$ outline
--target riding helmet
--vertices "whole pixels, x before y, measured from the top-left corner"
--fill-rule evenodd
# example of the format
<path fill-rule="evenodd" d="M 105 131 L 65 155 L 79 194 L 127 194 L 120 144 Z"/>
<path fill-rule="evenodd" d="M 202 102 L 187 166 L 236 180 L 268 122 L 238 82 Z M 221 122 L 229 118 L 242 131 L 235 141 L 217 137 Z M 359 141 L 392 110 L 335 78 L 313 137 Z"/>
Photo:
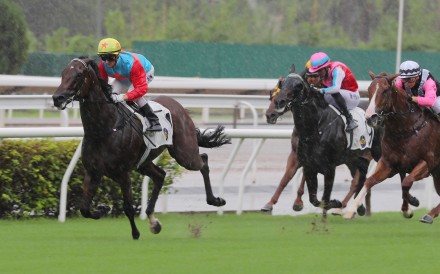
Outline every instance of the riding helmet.
<path fill-rule="evenodd" d="M 412 78 L 420 75 L 421 73 L 421 69 L 418 63 L 410 60 L 409 60 L 402 63 L 401 64 L 399 70 L 400 74 L 399 78 Z"/>
<path fill-rule="evenodd" d="M 98 54 L 110 54 L 119 55 L 119 54 L 121 50 L 121 46 L 119 42 L 115 39 L 111 38 L 105 38 L 101 40 L 98 45 Z"/>
<path fill-rule="evenodd" d="M 328 55 L 326 53 L 322 52 L 316 52 L 318 53 L 314 53 L 310 58 L 311 66 L 309 69 L 310 72 L 315 72 L 323 68 L 328 66 L 330 63 L 330 59 Z"/>

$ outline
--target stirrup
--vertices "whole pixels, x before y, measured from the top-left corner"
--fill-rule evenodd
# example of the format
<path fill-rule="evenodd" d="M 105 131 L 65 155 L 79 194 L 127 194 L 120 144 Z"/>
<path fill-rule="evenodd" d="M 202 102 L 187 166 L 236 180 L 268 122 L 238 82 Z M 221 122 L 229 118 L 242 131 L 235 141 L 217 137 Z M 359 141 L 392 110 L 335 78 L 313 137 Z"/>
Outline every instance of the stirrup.
<path fill-rule="evenodd" d="M 146 129 L 146 131 L 154 131 L 152 132 L 158 131 L 162 131 L 162 126 L 161 128 L 160 124 L 155 124 L 157 125 L 153 125 Z"/>

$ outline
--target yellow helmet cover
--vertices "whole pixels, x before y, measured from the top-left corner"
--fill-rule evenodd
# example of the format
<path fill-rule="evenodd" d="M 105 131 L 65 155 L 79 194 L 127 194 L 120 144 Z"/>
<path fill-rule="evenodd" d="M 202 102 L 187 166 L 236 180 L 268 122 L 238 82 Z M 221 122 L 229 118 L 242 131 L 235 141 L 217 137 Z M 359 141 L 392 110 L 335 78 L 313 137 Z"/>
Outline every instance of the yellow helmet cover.
<path fill-rule="evenodd" d="M 98 54 L 112 54 L 119 55 L 119 54 L 121 50 L 121 46 L 119 42 L 115 39 L 111 38 L 105 38 L 101 40 L 98 45 Z"/>

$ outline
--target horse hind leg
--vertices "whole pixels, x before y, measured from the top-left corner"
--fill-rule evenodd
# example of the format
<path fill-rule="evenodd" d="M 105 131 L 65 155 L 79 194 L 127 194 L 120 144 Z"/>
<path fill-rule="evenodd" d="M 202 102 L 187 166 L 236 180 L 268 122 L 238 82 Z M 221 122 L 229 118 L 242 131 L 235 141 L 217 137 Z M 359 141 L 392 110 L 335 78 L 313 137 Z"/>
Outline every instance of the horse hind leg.
<path fill-rule="evenodd" d="M 196 144 L 193 145 L 185 143 L 179 143 L 177 140 L 173 147 L 167 148 L 170 154 L 177 162 L 181 166 L 188 170 L 195 171 L 199 170 L 203 176 L 206 196 L 207 198 L 207 203 L 210 205 L 217 206 L 217 207 L 225 205 L 226 201 L 219 197 L 215 197 L 213 194 L 209 174 L 208 155 L 204 153 L 199 154 L 198 145 Z M 180 150 L 176 149 L 177 147 L 181 147 L 186 148 Z"/>
<path fill-rule="evenodd" d="M 217 197 L 214 196 L 213 193 L 209 175 L 208 155 L 204 153 L 203 152 L 200 156 L 203 162 L 203 165 L 200 170 L 204 180 L 205 189 L 207 200 L 207 204 L 219 207 L 219 206 L 223 206 L 227 203 L 226 202 L 223 198 Z"/>
<path fill-rule="evenodd" d="M 159 195 L 164 183 L 165 175 L 166 177 L 166 172 L 151 162 L 150 162 L 145 165 L 139 170 L 142 174 L 147 176 L 151 178 L 153 182 L 153 187 L 151 195 L 147 205 L 146 213 L 149 220 L 150 227 L 150 231 L 154 234 L 160 233 L 162 227 L 160 221 L 154 216 L 155 206 Z"/>
<path fill-rule="evenodd" d="M 99 219 L 110 211 L 110 207 L 106 206 L 98 206 L 96 210 L 91 211 L 91 206 L 93 198 L 95 195 L 100 182 L 101 182 L 102 176 L 98 175 L 90 175 L 87 171 L 83 181 L 83 193 L 82 200 L 80 206 L 80 212 L 83 217 L 88 218 L 95 219 L 95 220 Z"/>

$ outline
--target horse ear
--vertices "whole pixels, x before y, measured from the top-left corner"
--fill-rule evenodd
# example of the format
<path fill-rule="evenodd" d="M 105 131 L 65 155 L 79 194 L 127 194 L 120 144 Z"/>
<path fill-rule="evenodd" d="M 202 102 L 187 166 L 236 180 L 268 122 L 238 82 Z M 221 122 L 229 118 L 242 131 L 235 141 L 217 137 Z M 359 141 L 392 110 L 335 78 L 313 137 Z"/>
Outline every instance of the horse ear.
<path fill-rule="evenodd" d="M 281 88 L 281 84 L 284 79 L 284 77 L 280 76 L 278 80 L 277 86 L 275 87 Z"/>
<path fill-rule="evenodd" d="M 372 80 L 376 77 L 375 76 L 373 72 L 372 71 L 368 71 L 369 74 Z"/>
<path fill-rule="evenodd" d="M 397 74 L 391 75 L 387 78 L 391 81 L 392 81 L 401 74 L 399 73 L 395 73 Z"/>
<path fill-rule="evenodd" d="M 293 63 L 290 67 L 290 72 L 288 73 L 294 73 L 295 71 L 295 66 Z"/>

